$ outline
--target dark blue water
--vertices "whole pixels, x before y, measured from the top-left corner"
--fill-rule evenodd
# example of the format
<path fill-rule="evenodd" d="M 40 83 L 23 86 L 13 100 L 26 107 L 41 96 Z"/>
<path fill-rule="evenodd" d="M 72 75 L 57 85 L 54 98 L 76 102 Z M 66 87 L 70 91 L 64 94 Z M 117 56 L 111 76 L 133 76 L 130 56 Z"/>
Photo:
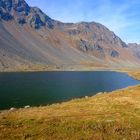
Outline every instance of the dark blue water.
<path fill-rule="evenodd" d="M 111 91 L 115 90 L 138 84 L 140 84 L 140 82 L 128 76 L 127 74 L 115 72 L 106 72 L 102 71 L 104 72 L 44 72 L 22 73 L 0 73 L 0 109 L 7 109 L 13 107 L 22 107 L 27 105 L 36 106 L 41 105 L 45 105 L 60 102 L 69 100 L 73 98 L 77 98 L 86 96 L 90 96 L 94 95 L 99 92 Z"/>

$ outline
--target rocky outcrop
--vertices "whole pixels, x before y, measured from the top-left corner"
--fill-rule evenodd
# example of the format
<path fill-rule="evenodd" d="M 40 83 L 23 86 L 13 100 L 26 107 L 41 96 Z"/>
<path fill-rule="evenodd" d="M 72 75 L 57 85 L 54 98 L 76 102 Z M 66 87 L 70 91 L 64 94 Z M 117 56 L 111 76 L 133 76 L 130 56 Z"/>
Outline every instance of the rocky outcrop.
<path fill-rule="evenodd" d="M 84 52 L 91 51 L 96 51 L 103 52 L 103 48 L 98 44 L 97 43 L 95 44 L 90 43 L 87 41 L 81 39 L 79 42 L 78 48 L 82 51 Z"/>
<path fill-rule="evenodd" d="M 53 20 L 47 16 L 39 9 L 35 7 L 29 7 L 27 3 L 23 0 L 1 0 L 0 3 L 0 15 L 1 19 L 8 21 L 8 20 L 12 20 L 14 19 L 18 23 L 22 25 L 24 24 L 28 24 L 32 27 L 36 29 L 40 29 L 42 26 L 46 26 L 46 24 L 48 28 L 52 29 L 54 25 L 53 24 Z"/>
<path fill-rule="evenodd" d="M 134 43 L 129 43 L 128 46 L 129 50 L 130 48 L 133 53 L 133 55 L 139 59 L 140 59 L 140 44 Z"/>
<path fill-rule="evenodd" d="M 130 47 L 136 47 L 134 48 L 139 47 L 140 47 L 140 44 L 134 43 L 130 43 L 129 42 L 128 47 L 132 48 Z"/>
<path fill-rule="evenodd" d="M 112 52 L 111 50 L 111 57 L 119 57 L 119 53 L 117 51 L 113 50 Z"/>

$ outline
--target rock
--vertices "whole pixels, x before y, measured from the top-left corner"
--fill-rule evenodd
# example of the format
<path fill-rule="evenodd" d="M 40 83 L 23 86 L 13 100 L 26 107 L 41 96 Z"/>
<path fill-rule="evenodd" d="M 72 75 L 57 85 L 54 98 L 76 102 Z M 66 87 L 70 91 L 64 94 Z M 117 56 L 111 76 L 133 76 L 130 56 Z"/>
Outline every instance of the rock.
<path fill-rule="evenodd" d="M 30 11 L 31 8 L 29 7 L 27 3 L 23 0 L 13 0 L 13 8 L 16 12 L 21 13 L 21 14 L 26 16 L 29 15 Z"/>
<path fill-rule="evenodd" d="M 68 30 L 68 34 L 71 35 L 76 35 L 80 34 L 80 30 L 74 29 L 70 29 L 72 30 Z"/>
<path fill-rule="evenodd" d="M 98 93 L 96 94 L 99 95 L 103 94 L 104 93 L 100 92 Z"/>
<path fill-rule="evenodd" d="M 26 20 L 24 18 L 20 18 L 16 20 L 18 21 L 17 22 L 22 25 L 26 23 Z"/>
<path fill-rule="evenodd" d="M 14 19 L 14 20 L 18 22 L 17 23 L 22 25 L 26 23 L 27 24 L 28 24 L 32 27 L 36 29 L 40 29 L 42 26 L 46 26 L 50 29 L 54 29 L 53 20 L 47 16 L 38 8 L 33 7 L 29 7 L 27 3 L 23 0 L 4 0 L 0 1 L 0 2 L 0 19 L 6 20 L 6 21 Z"/>
<path fill-rule="evenodd" d="M 137 52 L 136 55 L 140 60 L 140 52 Z"/>
<path fill-rule="evenodd" d="M 91 51 L 93 51 L 93 47 L 92 46 L 89 42 L 82 39 L 80 39 L 79 45 L 78 45 L 80 50 L 84 52 Z"/>
<path fill-rule="evenodd" d="M 43 13 L 40 9 L 36 7 L 32 7 L 31 9 L 31 13 L 35 14 L 39 14 L 38 15 L 40 19 L 40 25 L 39 29 L 41 26 L 45 26 L 46 25 L 49 29 L 53 29 L 54 28 L 53 21 L 52 19 Z"/>
<path fill-rule="evenodd" d="M 135 48 L 140 47 L 140 44 L 134 43 L 128 43 L 128 47 L 132 47 Z"/>
<path fill-rule="evenodd" d="M 9 111 L 13 111 L 17 109 L 13 107 L 9 109 L 11 110 Z"/>
<path fill-rule="evenodd" d="M 27 109 L 30 108 L 30 105 L 28 105 L 23 108 Z"/>
<path fill-rule="evenodd" d="M 108 123 L 114 122 L 114 120 L 106 120 L 107 124 Z"/>
<path fill-rule="evenodd" d="M 88 99 L 90 97 L 86 96 L 85 95 L 85 99 Z"/>
<path fill-rule="evenodd" d="M 89 51 L 96 51 L 102 53 L 103 53 L 103 49 L 98 43 L 92 44 L 87 41 L 86 41 L 82 39 L 81 39 L 79 43 L 79 49 L 84 52 Z"/>
<path fill-rule="evenodd" d="M 98 44 L 97 43 L 93 46 L 93 50 L 94 49 L 98 51 L 103 52 L 103 48 Z"/>
<path fill-rule="evenodd" d="M 4 9 L 0 8 L 0 18 L 6 21 L 13 19 L 12 15 L 9 14 L 11 13 L 6 12 Z"/>
<path fill-rule="evenodd" d="M 42 22 L 39 15 L 38 14 L 34 14 L 31 18 L 32 19 L 28 19 L 30 20 L 30 24 L 33 28 L 38 29 L 42 26 L 45 26 L 45 23 Z"/>
<path fill-rule="evenodd" d="M 111 57 L 115 57 L 114 58 L 119 56 L 119 53 L 117 51 L 113 50 L 111 53 Z"/>
<path fill-rule="evenodd" d="M 4 8 L 5 9 L 7 10 L 5 11 L 10 11 L 12 7 L 12 0 L 1 0 L 0 2 L 0 6 Z"/>

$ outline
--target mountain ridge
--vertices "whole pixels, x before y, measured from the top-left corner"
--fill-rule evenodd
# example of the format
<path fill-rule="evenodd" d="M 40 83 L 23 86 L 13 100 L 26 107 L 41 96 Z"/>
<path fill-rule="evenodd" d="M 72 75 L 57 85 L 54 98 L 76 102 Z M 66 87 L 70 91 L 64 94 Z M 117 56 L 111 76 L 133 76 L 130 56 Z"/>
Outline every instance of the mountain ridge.
<path fill-rule="evenodd" d="M 139 47 L 135 47 L 134 52 L 132 45 L 128 45 L 119 38 L 115 33 L 111 31 L 103 25 L 99 23 L 93 22 L 65 23 L 52 19 L 49 17 L 38 8 L 36 7 L 31 7 L 23 0 L 0 0 L 0 32 L 1 36 L 0 41 L 0 69 L 4 70 L 7 69 L 24 69 L 37 69 L 40 67 L 46 69 L 50 66 L 54 67 L 55 66 L 60 68 L 63 67 L 73 67 L 81 65 L 85 67 L 89 66 L 96 67 L 129 67 L 139 65 L 140 59 L 140 51 Z M 7 37 L 9 38 L 7 43 Z"/>

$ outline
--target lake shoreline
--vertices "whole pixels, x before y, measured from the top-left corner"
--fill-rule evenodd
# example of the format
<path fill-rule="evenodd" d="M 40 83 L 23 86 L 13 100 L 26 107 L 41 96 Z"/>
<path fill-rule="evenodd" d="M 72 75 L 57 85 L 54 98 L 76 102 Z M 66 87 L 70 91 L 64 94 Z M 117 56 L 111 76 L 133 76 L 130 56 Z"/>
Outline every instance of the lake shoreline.
<path fill-rule="evenodd" d="M 139 81 L 140 79 L 140 78 L 133 74 L 136 74 L 132 71 L 126 70 L 114 70 L 116 71 L 112 70 L 109 70 L 109 71 L 114 72 L 120 73 L 124 73 L 135 79 Z M 26 104 L 25 106 L 17 108 L 12 106 L 8 109 L 6 109 L 0 110 L 0 112 L 10 111 L 22 109 L 25 109 Z M 54 105 L 55 104 L 59 104 L 68 102 L 74 99 L 70 99 L 70 100 L 60 102 L 54 103 L 47 105 L 32 106 L 31 107 L 29 103 L 30 108 L 38 107 L 42 106 L 41 107 Z M 86 98 L 86 97 L 90 98 L 95 96 L 99 94 L 107 94 L 111 92 L 106 92 L 106 91 L 104 92 L 97 92 L 95 95 L 82 97 L 80 98 L 74 98 L 75 100 L 78 99 Z M 121 90 L 131 88 L 129 87 L 134 87 L 139 86 L 139 84 L 135 86 L 128 86 L 128 87 L 115 90 L 112 91 L 112 92 Z M 108 72 L 108 71 L 107 69 L 106 71 L 102 69 L 103 70 L 99 69 L 101 70 L 85 71 L 88 72 Z M 68 72 L 68 71 L 56 71 L 59 72 Z M 49 72 L 57 72 L 55 71 L 46 71 Z M 36 71 L 32 72 L 35 73 L 39 73 Z M 138 75 L 140 75 L 139 72 L 138 73 L 137 71 Z M 40 71 L 43 72 L 47 72 L 45 71 Z M 84 71 L 79 71 L 82 72 L 86 72 Z M 23 72 L 19 72 L 17 73 L 21 73 Z M 75 72 L 75 71 L 71 71 L 73 72 Z M 7 72 L 10 73 L 12 72 Z M 69 73 L 70 72 L 71 72 L 70 70 Z M 78 70 L 77 72 L 79 72 Z"/>
<path fill-rule="evenodd" d="M 0 111 L 0 139 L 6 140 L 9 139 L 24 139 L 26 138 L 31 140 L 38 139 L 55 139 L 57 140 L 66 138 L 66 135 L 70 139 L 77 139 L 77 137 L 80 139 L 105 139 L 103 138 L 110 139 L 124 139 L 133 140 L 140 139 L 140 116 L 140 85 L 135 86 L 131 86 L 111 92 L 100 93 L 95 95 L 91 97 L 80 98 L 71 100 L 66 102 L 59 103 L 46 106 L 23 108 L 12 110 L 6 110 Z M 139 71 L 127 71 L 128 75 L 133 76 L 135 78 L 140 80 L 140 75 Z"/>
<path fill-rule="evenodd" d="M 140 85 L 136 86 L 133 86 L 123 89 L 103 94 L 98 94 L 92 97 L 79 99 L 75 99 L 68 102 L 65 102 L 48 106 L 38 107 L 33 107 L 26 109 L 19 109 L 11 111 L 7 111 L 0 113 L 0 126 L 1 132 L 0 138 L 12 138 L 17 137 L 20 139 L 24 138 L 27 134 L 29 139 L 43 139 L 47 138 L 54 139 L 59 139 L 60 137 L 65 138 L 66 135 L 73 136 L 73 140 L 79 133 L 79 127 L 81 133 L 83 132 L 90 135 L 85 135 L 90 139 L 91 134 L 96 134 L 100 133 L 104 135 L 109 139 L 111 136 L 117 139 L 124 137 L 132 140 L 136 138 L 140 132 L 139 129 L 140 123 L 139 125 L 140 120 L 139 117 L 140 113 L 138 109 L 140 108 L 140 97 L 139 93 L 140 89 Z M 120 134 L 117 130 L 121 130 Z M 97 136 L 100 138 L 102 135 Z M 52 131 L 54 133 L 48 133 Z M 82 136 L 79 138 L 83 138 L 83 134 Z M 97 139 L 96 135 L 94 138 Z"/>
<path fill-rule="evenodd" d="M 133 68 L 129 67 L 131 68 L 123 67 L 125 68 L 119 68 L 115 67 L 117 68 L 113 67 L 115 68 L 111 67 L 113 68 L 105 67 L 78 67 L 80 68 L 76 67 L 71 67 L 73 68 L 57 68 L 41 69 L 35 69 L 17 70 L 19 69 L 15 70 L 1 70 L 0 68 L 0 73 L 30 73 L 45 72 L 76 72 L 74 71 L 81 72 L 90 72 L 94 71 L 92 72 L 99 71 L 106 71 L 119 72 L 126 73 L 133 78 L 137 80 L 140 80 L 140 74 L 139 70 L 140 72 L 140 67 Z"/>

